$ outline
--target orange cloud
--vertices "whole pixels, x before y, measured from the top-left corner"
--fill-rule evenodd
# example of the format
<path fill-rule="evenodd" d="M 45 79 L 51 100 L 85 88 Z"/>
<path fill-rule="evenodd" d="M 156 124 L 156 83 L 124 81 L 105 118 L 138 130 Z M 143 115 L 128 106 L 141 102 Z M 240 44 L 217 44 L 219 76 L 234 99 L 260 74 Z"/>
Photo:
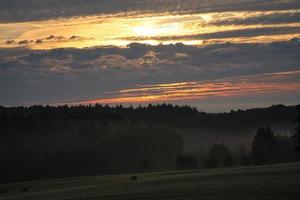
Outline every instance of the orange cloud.
<path fill-rule="evenodd" d="M 262 74 L 256 75 L 244 76 L 208 81 L 198 81 L 174 83 L 150 85 L 145 85 L 135 88 L 127 89 L 106 93 L 108 97 L 78 102 L 74 104 L 94 104 L 98 103 L 103 104 L 117 104 L 126 103 L 132 104 L 141 103 L 162 102 L 169 101 L 190 100 L 201 99 L 211 97 L 231 97 L 255 95 L 276 94 L 281 94 L 287 92 L 300 92 L 300 83 L 294 80 L 300 79 L 300 71 L 293 71 L 291 72 L 286 72 Z"/>

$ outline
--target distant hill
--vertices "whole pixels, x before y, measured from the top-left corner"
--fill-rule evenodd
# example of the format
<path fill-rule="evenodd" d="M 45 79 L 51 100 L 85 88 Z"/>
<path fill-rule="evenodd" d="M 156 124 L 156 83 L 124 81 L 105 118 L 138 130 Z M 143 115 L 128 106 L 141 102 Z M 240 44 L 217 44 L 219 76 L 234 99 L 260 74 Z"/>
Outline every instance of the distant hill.
<path fill-rule="evenodd" d="M 275 105 L 267 108 L 256 108 L 245 110 L 232 111 L 228 113 L 220 113 L 214 114 L 201 112 L 194 108 L 187 106 L 180 106 L 167 104 L 151 105 L 144 107 L 136 107 L 138 108 L 120 106 L 112 107 L 99 105 L 91 106 L 60 106 L 56 107 L 44 106 L 20 107 L 0 107 L 0 123 L 4 126 L 9 126 L 11 121 L 15 124 L 21 125 L 26 122 L 26 128 L 32 123 L 38 122 L 41 127 L 55 125 L 54 122 L 61 121 L 64 123 L 72 121 L 93 120 L 102 122 L 107 125 L 118 123 L 162 126 L 173 129 L 193 129 L 204 128 L 216 130 L 238 130 L 260 125 L 290 125 L 295 118 L 296 114 L 296 106 Z"/>

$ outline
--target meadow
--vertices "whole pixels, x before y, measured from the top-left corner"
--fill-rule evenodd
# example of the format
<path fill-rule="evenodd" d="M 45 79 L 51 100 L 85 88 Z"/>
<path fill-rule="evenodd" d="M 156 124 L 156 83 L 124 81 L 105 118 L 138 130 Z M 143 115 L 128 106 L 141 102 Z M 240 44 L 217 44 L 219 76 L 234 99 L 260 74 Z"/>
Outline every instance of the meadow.
<path fill-rule="evenodd" d="M 285 199 L 299 199 L 300 195 L 300 163 L 291 163 L 289 164 L 282 164 L 258 166 L 240 167 L 228 168 L 206 169 L 187 171 L 151 172 L 152 173 L 134 174 L 112 175 L 73 178 L 55 179 L 5 184 L 0 185 L 1 191 L 6 190 L 6 192 L 0 194 L 0 199 L 35 200 L 51 200 L 55 199 L 60 200 L 94 200 L 98 199 L 117 200 L 142 200 L 146 199 L 165 200 L 171 199 L 178 200 L 185 200 L 194 199 L 205 200 L 228 199 L 232 200 L 236 199 L 240 200 L 261 199 L 266 200 Z M 131 180 L 131 176 L 137 176 L 138 180 Z M 22 191 L 25 187 L 29 191 Z"/>

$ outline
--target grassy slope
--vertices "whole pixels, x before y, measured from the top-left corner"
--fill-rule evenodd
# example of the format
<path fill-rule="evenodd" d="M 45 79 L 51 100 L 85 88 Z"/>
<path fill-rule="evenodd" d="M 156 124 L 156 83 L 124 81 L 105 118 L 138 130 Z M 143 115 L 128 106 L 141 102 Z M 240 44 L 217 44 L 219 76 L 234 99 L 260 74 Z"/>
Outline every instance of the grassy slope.
<path fill-rule="evenodd" d="M 284 164 L 266 166 L 204 170 L 176 172 L 167 172 L 140 174 L 138 175 L 139 179 L 136 181 L 130 181 L 130 175 L 106 176 L 76 178 L 48 180 L 29 182 L 0 185 L 0 189 L 8 189 L 8 194 L 0 194 L 0 199 L 25 199 L 32 200 L 36 199 L 40 200 L 47 199 L 87 199 L 92 200 L 96 199 L 123 200 L 128 199 L 147 200 L 151 199 L 155 200 L 162 199 L 166 200 L 171 199 L 181 200 L 186 199 L 228 199 L 232 200 L 255 199 L 271 200 L 282 199 L 300 199 L 300 163 Z M 24 187 L 29 187 L 29 192 L 23 194 L 20 190 Z"/>

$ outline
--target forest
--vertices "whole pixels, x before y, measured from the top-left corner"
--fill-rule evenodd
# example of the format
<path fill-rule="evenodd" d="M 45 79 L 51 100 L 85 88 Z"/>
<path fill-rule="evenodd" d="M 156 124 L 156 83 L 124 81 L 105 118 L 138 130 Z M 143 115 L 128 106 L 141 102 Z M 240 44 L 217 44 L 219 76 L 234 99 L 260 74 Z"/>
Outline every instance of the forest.
<path fill-rule="evenodd" d="M 168 104 L 141 106 L 136 107 L 110 106 L 97 104 L 93 106 L 44 106 L 40 105 L 28 107 L 0 107 L 0 155 L 1 159 L 0 176 L 1 183 L 49 178 L 83 176 L 174 170 L 256 165 L 299 161 L 299 106 L 293 106 L 275 105 L 271 107 L 232 111 L 228 113 L 206 113 L 195 108 Z M 210 140 L 207 146 L 200 145 L 206 142 L 208 136 L 220 136 Z M 192 143 L 188 140 L 191 134 L 199 138 Z M 248 138 L 242 144 L 240 138 Z M 193 144 L 193 148 L 188 147 Z"/>

